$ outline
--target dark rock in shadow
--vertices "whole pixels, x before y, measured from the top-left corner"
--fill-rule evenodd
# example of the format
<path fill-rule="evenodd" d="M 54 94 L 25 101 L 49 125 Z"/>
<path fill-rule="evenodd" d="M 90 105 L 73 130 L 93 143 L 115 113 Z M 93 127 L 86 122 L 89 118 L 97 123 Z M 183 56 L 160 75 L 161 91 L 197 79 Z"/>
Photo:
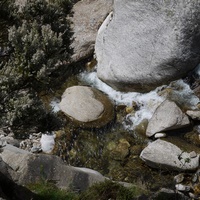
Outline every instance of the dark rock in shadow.
<path fill-rule="evenodd" d="M 37 195 L 31 192 L 31 191 L 24 187 L 17 184 L 10 179 L 1 172 L 0 173 L 0 197 L 7 200 L 30 200 L 30 199 L 34 200 L 38 199 Z"/>

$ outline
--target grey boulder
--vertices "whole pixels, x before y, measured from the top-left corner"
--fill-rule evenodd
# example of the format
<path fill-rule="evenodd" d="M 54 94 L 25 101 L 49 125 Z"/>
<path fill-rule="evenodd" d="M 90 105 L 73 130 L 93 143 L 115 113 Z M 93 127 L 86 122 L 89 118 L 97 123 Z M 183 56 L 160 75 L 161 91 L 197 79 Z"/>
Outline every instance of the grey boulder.
<path fill-rule="evenodd" d="M 163 169 L 168 170 L 176 170 L 180 171 L 189 170 L 194 170 L 198 168 L 199 164 L 199 156 L 198 154 L 195 158 L 191 158 L 189 153 L 183 151 L 179 148 L 173 144 L 159 139 L 151 143 L 145 148 L 143 150 L 140 155 L 140 158 L 149 166 L 153 168 Z"/>
<path fill-rule="evenodd" d="M 62 189 L 70 189 L 71 187 L 76 190 L 80 190 L 81 191 L 86 189 L 96 182 L 100 182 L 105 180 L 106 178 L 96 171 L 86 168 L 79 168 L 66 165 L 59 157 L 53 155 L 37 154 L 28 153 L 28 152 L 17 148 L 11 145 L 7 145 L 1 150 L 3 150 L 0 155 L 4 163 L 8 166 L 6 171 L 0 171 L 6 176 L 8 176 L 17 183 L 21 185 L 33 184 L 42 181 L 50 181 L 56 184 L 56 186 Z"/>
<path fill-rule="evenodd" d="M 200 59 L 200 1 L 160 1 L 150 0 L 146 1 L 120 0 L 115 0 L 113 16 L 109 16 L 102 25 L 99 30 L 95 46 L 95 50 L 98 64 L 97 67 L 97 73 L 99 78 L 108 84 L 117 89 L 129 91 L 148 91 L 160 85 L 168 83 L 185 75 L 199 63 Z"/>
<path fill-rule="evenodd" d="M 186 114 L 184 114 L 181 110 L 176 104 L 177 103 L 167 100 L 166 100 L 157 108 L 152 117 L 149 121 L 146 131 L 146 135 L 149 137 L 153 136 L 155 133 L 182 128 L 191 124 Z"/>
<path fill-rule="evenodd" d="M 72 61 L 75 62 L 79 61 L 92 55 L 94 51 L 94 46 L 97 34 L 98 29 L 108 14 L 112 9 L 113 5 L 113 1 L 111 0 L 81 0 L 83 1 L 78 1 L 73 7 L 73 16 L 70 18 L 72 22 L 72 30 L 74 33 L 73 38 L 74 36 L 74 39 L 71 46 L 72 47 L 74 52 L 72 57 Z"/>
<path fill-rule="evenodd" d="M 62 112 L 63 112 L 69 117 L 76 123 L 80 125 L 90 127 L 90 126 L 94 127 L 98 127 L 102 126 L 106 124 L 113 119 L 114 114 L 113 107 L 112 103 L 106 95 L 99 91 L 93 88 L 85 86 L 72 86 L 74 87 L 67 88 L 62 96 L 62 97 L 61 101 L 59 105 Z"/>

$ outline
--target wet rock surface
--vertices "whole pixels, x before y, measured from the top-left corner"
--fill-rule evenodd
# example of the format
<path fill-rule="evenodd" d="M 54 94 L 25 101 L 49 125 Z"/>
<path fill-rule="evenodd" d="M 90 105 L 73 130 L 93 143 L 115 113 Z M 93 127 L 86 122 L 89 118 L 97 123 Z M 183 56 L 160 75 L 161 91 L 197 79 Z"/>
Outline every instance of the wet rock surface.
<path fill-rule="evenodd" d="M 174 177 L 175 183 L 175 185 L 176 191 L 182 194 L 187 195 L 188 198 L 191 199 L 199 199 L 200 197 L 200 177 L 199 169 L 194 173 L 193 174 L 187 173 L 183 173 L 179 174 Z"/>
<path fill-rule="evenodd" d="M 107 148 L 110 152 L 110 157 L 115 160 L 124 160 L 129 154 L 129 150 L 130 146 L 129 142 L 125 139 L 121 139 L 117 142 L 119 143 L 117 144 L 114 142 L 110 142 L 107 147 Z"/>
<path fill-rule="evenodd" d="M 148 127 L 147 125 L 146 135 L 149 137 L 153 136 L 156 133 L 164 131 L 176 129 L 185 127 L 189 125 L 190 123 L 189 119 L 174 102 L 167 100 L 165 100 L 156 110 L 149 122 Z"/>

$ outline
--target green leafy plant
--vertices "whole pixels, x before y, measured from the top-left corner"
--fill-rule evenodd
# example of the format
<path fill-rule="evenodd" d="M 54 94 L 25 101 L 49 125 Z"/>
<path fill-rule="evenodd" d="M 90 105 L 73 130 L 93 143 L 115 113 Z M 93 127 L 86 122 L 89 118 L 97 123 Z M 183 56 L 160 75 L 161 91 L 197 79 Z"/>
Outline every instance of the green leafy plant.
<path fill-rule="evenodd" d="M 16 5 L 15 6 L 15 1 L 11 0 L 1 0 L 0 3 L 0 19 L 3 19 L 8 21 L 11 22 L 14 20 L 15 20 L 16 16 L 14 13 L 16 13 L 18 9 Z"/>
<path fill-rule="evenodd" d="M 19 9 L 15 4 L 9 5 L 12 1 L 6 0 L 0 9 L 4 10 L 9 13 L 9 16 L 6 20 L 14 19 L 15 23 L 8 30 L 8 40 L 7 44 L 10 54 L 9 59 L 0 64 L 0 93 L 1 97 L 0 102 L 0 110 L 2 114 L 0 120 L 1 126 L 8 125 L 15 129 L 21 130 L 25 127 L 31 129 L 31 127 L 38 130 L 38 128 L 45 127 L 48 131 L 52 126 L 56 127 L 58 122 L 51 112 L 47 111 L 38 95 L 42 91 L 49 92 L 49 89 L 55 85 L 55 81 L 60 74 L 64 74 L 69 65 L 70 57 L 72 53 L 70 46 L 72 39 L 72 33 L 70 27 L 70 22 L 67 18 L 67 14 L 71 12 L 69 9 L 66 13 L 66 7 L 63 8 L 64 3 L 69 6 L 73 4 L 69 1 L 62 1 L 64 2 L 59 4 L 56 2 L 52 3 L 42 0 L 27 0 L 25 6 Z M 51 125 L 47 122 L 50 119 Z"/>
<path fill-rule="evenodd" d="M 66 200 L 106 200 L 110 199 L 117 200 L 132 200 L 139 196 L 139 195 L 144 194 L 144 191 L 133 186 L 129 188 L 127 188 L 118 183 L 113 182 L 109 180 L 104 181 L 106 182 L 97 183 L 90 187 L 86 190 L 77 194 L 72 191 L 62 190 L 58 189 L 53 183 L 42 181 L 38 183 L 29 185 L 28 188 L 39 196 L 39 200 L 44 200 L 48 199 L 55 200 L 53 199 Z"/>
<path fill-rule="evenodd" d="M 50 4 L 45 1 L 41 0 L 28 0 L 26 4 L 22 9 L 23 16 L 22 14 L 20 23 L 14 26 L 9 29 L 9 40 L 12 51 L 11 58 L 5 67 L 10 67 L 15 68 L 16 75 L 21 76 L 20 80 L 22 85 L 27 85 L 28 87 L 32 87 L 36 90 L 45 89 L 50 83 L 54 72 L 60 70 L 64 70 L 69 62 L 72 51 L 70 47 L 71 40 L 72 34 L 70 30 L 70 22 L 66 19 L 66 15 L 61 7 L 56 4 Z"/>
<path fill-rule="evenodd" d="M 136 187 L 132 186 L 131 188 L 127 188 L 123 186 L 118 183 L 107 180 L 104 182 L 103 182 L 95 184 L 88 189 L 79 196 L 78 200 L 89 200 L 87 199 L 94 200 L 106 200 L 110 199 L 121 200 L 131 200 L 138 196 L 138 195 L 142 193 L 142 190 Z"/>
<path fill-rule="evenodd" d="M 75 199 L 77 195 L 74 193 L 70 191 L 62 190 L 57 188 L 54 184 L 46 182 L 39 182 L 41 183 L 32 184 L 28 186 L 30 190 L 31 190 L 38 195 L 37 200 L 75 200 Z"/>

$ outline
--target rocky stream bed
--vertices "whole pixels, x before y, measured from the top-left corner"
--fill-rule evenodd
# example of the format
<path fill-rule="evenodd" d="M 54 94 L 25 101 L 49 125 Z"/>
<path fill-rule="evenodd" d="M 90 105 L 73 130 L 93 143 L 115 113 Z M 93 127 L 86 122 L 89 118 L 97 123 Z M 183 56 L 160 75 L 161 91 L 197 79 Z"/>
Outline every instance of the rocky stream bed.
<path fill-rule="evenodd" d="M 1 173 L 6 175 L 20 185 L 24 185 L 36 182 L 42 178 L 52 181 L 60 188 L 68 189 L 72 187 L 77 191 L 85 190 L 96 182 L 100 182 L 108 179 L 119 182 L 126 186 L 135 185 L 142 190 L 143 194 L 151 196 L 158 192 L 163 197 L 170 195 L 175 199 L 200 199 L 200 169 L 199 165 L 200 147 L 200 88 L 199 84 L 200 74 L 200 65 L 191 71 L 199 62 L 198 45 L 194 45 L 195 41 L 195 34 L 199 26 L 198 13 L 199 3 L 189 3 L 188 7 L 179 2 L 173 5 L 166 3 L 166 9 L 159 3 L 155 4 L 150 1 L 150 5 L 146 11 L 149 17 L 142 12 L 141 26 L 137 25 L 141 15 L 140 11 L 148 5 L 144 2 L 133 5 L 130 0 L 125 1 L 115 0 L 113 9 L 113 1 L 93 0 L 95 1 L 80 1 L 74 5 L 74 15 L 71 19 L 75 38 L 72 44 L 74 51 L 72 58 L 73 66 L 81 70 L 70 75 L 58 89 L 48 88 L 48 92 L 39 91 L 38 96 L 48 112 L 53 112 L 59 121 L 59 129 L 37 132 L 24 130 L 16 137 L 9 125 L 0 128 Z M 7 28 L 1 21 L 3 28 L 0 35 L 0 47 L 4 46 L 3 41 L 7 39 L 5 35 Z M 191 23 L 186 24 L 191 31 L 185 31 L 185 22 L 191 18 Z M 131 42 L 138 38 L 135 43 L 127 43 L 124 38 L 128 38 Z M 124 16 L 132 25 L 127 27 Z M 120 23 L 126 31 L 121 34 Z M 0 54 L 6 53 L 6 49 L 1 48 Z M 155 27 L 151 33 L 150 21 Z M 132 35 L 132 27 L 138 27 Z M 137 14 L 133 18 L 132 9 Z M 135 88 L 142 92 L 132 92 Z M 156 56 L 150 52 L 158 51 Z M 180 12 L 183 6 L 186 12 Z M 158 14 L 160 20 L 155 20 Z M 123 92 L 112 88 L 122 89 Z M 189 15 L 191 9 L 195 11 Z M 46 123 L 51 125 L 51 120 Z M 91 10 L 92 16 L 87 10 Z M 155 39 L 159 36 L 159 42 Z M 96 53 L 93 59 L 94 49 Z M 157 15 L 153 14 L 156 9 Z M 159 24 L 164 27 L 162 30 Z M 124 11 L 128 15 L 123 15 Z M 159 49 L 164 49 L 162 53 Z M 121 68 L 125 62 L 125 67 Z M 196 48 L 191 49 L 192 45 Z M 101 81 L 99 77 L 106 82 Z"/>
<path fill-rule="evenodd" d="M 162 188 L 167 188 L 185 193 L 189 196 L 197 198 L 199 194 L 199 185 L 198 181 L 199 173 L 198 169 L 199 163 L 200 144 L 199 135 L 199 121 L 190 114 L 186 115 L 185 112 L 189 110 L 195 110 L 197 115 L 199 111 L 198 105 L 199 99 L 190 88 L 182 79 L 160 87 L 155 90 L 145 94 L 137 93 L 125 93 L 114 90 L 98 79 L 95 72 L 85 72 L 70 78 L 59 91 L 56 91 L 55 96 L 49 96 L 43 97 L 45 103 L 51 105 L 52 109 L 64 120 L 66 125 L 62 129 L 49 133 L 43 133 L 43 139 L 41 140 L 42 133 L 38 134 L 32 134 L 29 138 L 20 143 L 20 148 L 37 153 L 45 152 L 60 156 L 63 161 L 72 166 L 88 168 L 95 170 L 114 181 L 119 181 L 137 184 L 141 188 L 148 191 L 157 191 Z M 73 94 L 72 90 L 74 86 L 83 87 L 92 87 L 96 88 L 109 98 L 112 104 L 104 104 L 113 108 L 114 117 L 106 118 L 108 125 L 101 125 L 100 121 L 97 123 L 86 122 L 81 122 L 81 110 L 90 109 L 92 108 L 76 106 L 76 102 L 80 101 L 78 89 L 75 93 L 77 100 L 73 100 L 73 104 L 77 110 L 74 110 L 73 116 L 63 114 L 60 104 L 64 90 L 71 87 L 70 94 Z M 163 121 L 163 125 L 156 122 L 150 122 L 158 111 L 158 120 Z M 148 129 L 152 131 L 151 135 L 146 135 Z M 75 120 L 76 111 L 80 120 Z M 87 103 L 88 93 L 83 93 L 87 95 L 84 103 Z M 161 105 L 166 101 L 166 106 Z M 159 113 L 158 106 L 162 109 Z M 103 122 L 106 119 L 102 118 Z M 188 154 L 183 153 L 188 151 Z"/>

